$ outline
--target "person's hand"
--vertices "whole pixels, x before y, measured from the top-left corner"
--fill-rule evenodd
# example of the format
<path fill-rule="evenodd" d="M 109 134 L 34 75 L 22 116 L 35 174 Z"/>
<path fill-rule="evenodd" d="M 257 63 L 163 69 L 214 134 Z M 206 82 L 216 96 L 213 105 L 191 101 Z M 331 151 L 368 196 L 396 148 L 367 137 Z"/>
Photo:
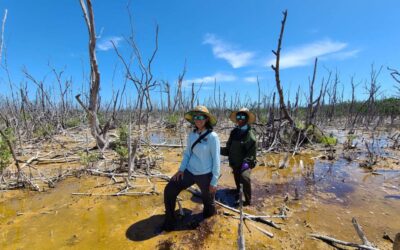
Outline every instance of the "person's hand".
<path fill-rule="evenodd" d="M 174 175 L 171 179 L 173 181 L 180 181 L 178 180 L 183 179 L 184 172 L 180 171 L 179 171 L 175 174 Z"/>
<path fill-rule="evenodd" d="M 210 194 L 215 195 L 216 191 L 217 191 L 217 187 L 215 186 L 210 185 L 209 188 L 209 190 Z"/>
<path fill-rule="evenodd" d="M 247 162 L 243 162 L 241 166 L 241 170 L 242 172 L 250 168 L 249 164 Z"/>

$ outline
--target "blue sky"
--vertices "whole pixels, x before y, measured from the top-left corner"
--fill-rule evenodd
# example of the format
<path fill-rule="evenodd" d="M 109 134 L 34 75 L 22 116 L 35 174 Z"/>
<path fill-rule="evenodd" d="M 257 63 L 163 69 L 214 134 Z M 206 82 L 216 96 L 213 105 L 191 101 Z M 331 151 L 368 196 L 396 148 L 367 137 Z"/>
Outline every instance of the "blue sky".
<path fill-rule="evenodd" d="M 282 47 L 281 76 L 284 90 L 294 96 L 298 86 L 302 85 L 303 93 L 308 89 L 308 79 L 311 75 L 314 58 L 319 57 L 317 80 L 318 86 L 329 70 L 338 72 L 340 79 L 340 88 L 344 88 L 345 95 L 349 96 L 351 75 L 359 85 L 357 95 L 360 99 L 364 97 L 364 83 L 369 80 L 372 64 L 383 69 L 378 80 L 386 96 L 392 96 L 394 83 L 386 69 L 387 66 L 400 69 L 400 14 L 400 1 L 394 0 L 277 1 L 255 0 L 248 1 L 236 0 L 169 1 L 163 0 L 131 0 L 130 6 L 134 21 L 135 37 L 144 58 L 148 58 L 154 47 L 155 25 L 159 25 L 159 49 L 154 64 L 153 73 L 157 80 L 165 80 L 175 84 L 185 62 L 187 70 L 185 81 L 187 86 L 192 82 L 203 83 L 200 94 L 203 98 L 213 94 L 214 79 L 229 96 L 239 92 L 244 100 L 245 96 L 256 98 L 257 85 L 254 79 L 259 78 L 262 91 L 268 94 L 275 89 L 274 75 L 269 66 L 274 58 L 271 50 L 276 49 L 283 9 L 289 10 Z M 4 39 L 9 68 L 15 85 L 28 81 L 28 86 L 33 86 L 23 75 L 21 70 L 24 66 L 38 80 L 44 79 L 49 88 L 56 83 L 50 72 L 49 63 L 56 68 L 65 70 L 64 76 L 72 78 L 75 93 L 79 92 L 82 85 L 87 86 L 82 76 L 89 73 L 87 44 L 88 34 L 78 0 L 0 0 L 1 17 L 8 10 Z M 110 40 L 114 41 L 123 55 L 128 59 L 131 49 L 125 39 L 130 33 L 130 28 L 126 0 L 93 0 L 96 28 L 98 37 L 97 53 L 101 75 L 101 94 L 107 99 L 110 95 L 112 88 L 116 90 L 122 87 L 124 70 L 115 52 L 110 45 Z M 0 89 L 7 89 L 5 72 L 0 70 Z M 134 86 L 129 84 L 130 94 L 134 94 Z"/>

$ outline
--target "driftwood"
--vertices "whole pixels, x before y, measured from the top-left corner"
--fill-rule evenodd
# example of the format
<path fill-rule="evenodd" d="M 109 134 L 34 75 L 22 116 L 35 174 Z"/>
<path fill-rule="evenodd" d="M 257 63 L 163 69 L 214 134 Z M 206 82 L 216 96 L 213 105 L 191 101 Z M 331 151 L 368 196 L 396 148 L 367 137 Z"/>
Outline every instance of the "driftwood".
<path fill-rule="evenodd" d="M 249 224 L 255 227 L 255 228 L 264 234 L 271 238 L 275 237 L 274 236 L 274 234 L 265 230 L 266 229 L 263 229 L 252 223 Z"/>
<path fill-rule="evenodd" d="M 360 244 L 348 242 L 336 239 L 331 237 L 318 234 L 310 234 L 311 237 L 322 240 L 331 244 L 333 243 L 346 246 L 355 247 L 361 249 L 374 250 L 378 250 L 378 248 L 368 246 Z"/>
<path fill-rule="evenodd" d="M 352 222 L 355 229 L 357 233 L 361 240 L 362 240 L 363 244 L 368 246 L 373 247 L 372 243 L 370 242 L 369 242 L 364 233 L 361 226 L 360 226 L 355 218 L 352 218 Z"/>
<path fill-rule="evenodd" d="M 277 229 L 281 230 L 281 227 L 277 225 L 277 224 L 270 220 L 264 219 L 267 218 L 284 218 L 281 216 L 261 216 L 253 215 L 246 213 L 244 213 L 245 220 L 246 219 L 248 219 L 254 221 L 263 223 L 273 227 Z M 228 206 L 220 202 L 216 201 L 215 202 L 216 204 L 222 207 L 230 210 L 237 213 L 240 213 L 240 211 L 234 208 Z"/>
<path fill-rule="evenodd" d="M 243 205 L 243 186 L 244 185 L 240 184 L 240 194 L 239 192 L 240 201 L 239 203 L 240 213 L 238 229 L 238 249 L 241 250 L 245 250 L 245 241 L 243 227 L 244 222 Z"/>
<path fill-rule="evenodd" d="M 151 195 L 158 194 L 160 193 L 152 192 L 126 192 L 120 193 L 122 192 L 119 192 L 115 193 L 108 193 L 104 194 L 98 193 L 72 193 L 72 195 L 90 196 L 129 196 L 146 195 Z"/>
<path fill-rule="evenodd" d="M 264 229 L 259 227 L 253 223 L 249 223 L 250 225 L 254 227 L 261 232 L 271 238 L 275 237 L 274 236 L 274 234 Z M 240 218 L 239 216 L 235 216 L 234 214 L 227 212 L 223 212 L 223 214 L 224 216 L 232 218 L 237 219 L 239 220 Z M 246 219 L 248 219 L 248 217 L 244 217 L 245 220 L 244 221 L 246 224 Z M 280 217 L 275 217 L 278 218 Z"/>
<path fill-rule="evenodd" d="M 336 244 L 353 247 L 360 249 L 373 250 L 378 250 L 372 243 L 368 241 L 363 231 L 361 226 L 358 223 L 355 218 L 354 219 L 353 217 L 352 222 L 357 233 L 361 240 L 362 240 L 363 244 L 353 243 L 340 240 L 328 236 L 317 234 L 310 234 L 311 237 L 322 240 L 330 244 Z"/>
<path fill-rule="evenodd" d="M 128 177 L 128 173 L 117 173 L 107 172 L 101 171 L 97 169 L 85 169 L 85 171 L 86 171 L 93 175 L 108 177 L 112 178 L 115 177 Z M 135 173 L 131 175 L 131 177 L 140 178 L 158 178 L 169 181 L 170 177 L 163 174 L 155 173 L 151 173 L 147 175 L 145 174 L 141 174 Z"/>

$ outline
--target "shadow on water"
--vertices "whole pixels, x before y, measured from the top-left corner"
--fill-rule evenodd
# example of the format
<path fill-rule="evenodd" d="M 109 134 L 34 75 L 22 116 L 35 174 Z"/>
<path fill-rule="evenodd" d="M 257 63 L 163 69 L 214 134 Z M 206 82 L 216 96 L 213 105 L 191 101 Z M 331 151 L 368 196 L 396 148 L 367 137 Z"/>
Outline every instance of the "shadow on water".
<path fill-rule="evenodd" d="M 400 200 L 400 195 L 387 195 L 383 197 L 386 199 L 395 199 Z"/>
<path fill-rule="evenodd" d="M 154 215 L 150 217 L 137 222 L 133 224 L 128 228 L 126 232 L 126 236 L 129 240 L 134 241 L 144 241 L 156 237 L 162 233 L 161 227 L 162 227 L 164 220 L 164 215 Z M 183 208 L 184 215 L 183 217 L 177 216 L 178 220 L 177 219 L 177 224 L 174 231 L 195 230 L 203 219 L 202 213 L 193 214 L 191 210 Z"/>
<path fill-rule="evenodd" d="M 220 202 L 231 207 L 234 207 L 237 199 L 238 198 L 236 189 L 227 188 L 223 188 L 217 190 L 215 199 Z"/>

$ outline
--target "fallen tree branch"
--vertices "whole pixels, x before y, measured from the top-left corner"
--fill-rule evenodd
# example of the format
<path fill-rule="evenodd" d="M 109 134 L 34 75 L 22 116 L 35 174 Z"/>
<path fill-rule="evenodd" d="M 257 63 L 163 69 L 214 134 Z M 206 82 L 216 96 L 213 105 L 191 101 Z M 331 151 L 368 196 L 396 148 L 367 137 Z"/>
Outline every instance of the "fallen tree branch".
<path fill-rule="evenodd" d="M 371 242 L 369 242 L 364 233 L 361 226 L 360 226 L 357 221 L 353 216 L 352 221 L 353 225 L 356 231 L 363 243 L 365 245 L 372 247 L 374 247 Z"/>
<path fill-rule="evenodd" d="M 346 246 L 355 247 L 360 249 L 373 250 L 378 250 L 378 248 L 373 247 L 365 245 L 358 244 L 356 243 L 348 242 L 336 239 L 331 237 L 318 234 L 310 234 L 311 237 L 322 240 L 330 244 L 334 244 L 333 243 Z"/>
<path fill-rule="evenodd" d="M 96 193 L 72 193 L 71 195 L 91 196 L 127 196 L 134 195 L 132 196 L 141 195 L 151 195 L 158 194 L 160 193 L 150 192 L 126 192 L 120 193 L 122 192 L 119 192 L 115 193 L 108 193 L 104 194 Z"/>
<path fill-rule="evenodd" d="M 238 249 L 241 250 L 245 250 L 245 241 L 243 227 L 244 222 L 243 205 L 243 184 L 240 184 L 240 192 L 239 196 L 240 198 L 240 202 L 239 206 L 240 206 L 239 216 L 238 235 Z"/>

